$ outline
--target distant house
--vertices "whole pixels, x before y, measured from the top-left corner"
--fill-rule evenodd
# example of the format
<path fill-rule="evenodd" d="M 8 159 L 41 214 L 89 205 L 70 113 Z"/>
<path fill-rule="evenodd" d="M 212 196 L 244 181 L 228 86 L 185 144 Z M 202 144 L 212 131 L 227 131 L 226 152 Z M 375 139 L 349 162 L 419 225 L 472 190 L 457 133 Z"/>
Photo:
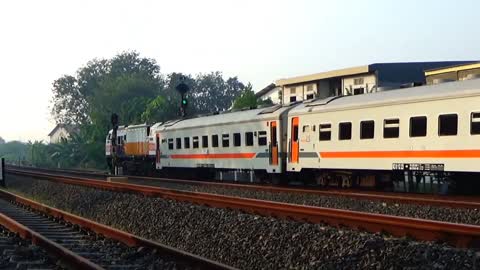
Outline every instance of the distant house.
<path fill-rule="evenodd" d="M 66 139 L 70 138 L 70 135 L 78 132 L 78 128 L 77 127 L 73 125 L 61 124 L 57 124 L 54 128 L 48 135 L 50 139 L 50 143 L 57 143 L 61 142 L 62 138 Z"/>

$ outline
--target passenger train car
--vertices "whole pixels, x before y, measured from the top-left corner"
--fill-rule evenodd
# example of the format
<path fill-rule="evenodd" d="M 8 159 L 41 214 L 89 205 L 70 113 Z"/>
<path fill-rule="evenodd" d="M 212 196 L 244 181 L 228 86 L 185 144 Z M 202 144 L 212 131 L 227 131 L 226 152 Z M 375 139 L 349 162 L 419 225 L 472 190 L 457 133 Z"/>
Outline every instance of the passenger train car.
<path fill-rule="evenodd" d="M 479 182 L 474 179 L 479 171 L 480 149 L 480 80 L 470 80 L 351 96 L 342 96 L 311 100 L 289 105 L 233 112 L 154 124 L 138 141 L 149 141 L 148 152 L 142 152 L 145 161 L 154 160 L 156 171 L 174 175 L 201 175 L 206 178 L 224 180 L 268 181 L 293 180 L 299 182 L 309 181 L 320 185 L 382 187 L 396 189 L 423 191 L 434 186 L 439 189 L 453 183 L 458 187 L 465 186 L 471 188 Z M 127 142 L 130 127 L 126 127 Z"/>

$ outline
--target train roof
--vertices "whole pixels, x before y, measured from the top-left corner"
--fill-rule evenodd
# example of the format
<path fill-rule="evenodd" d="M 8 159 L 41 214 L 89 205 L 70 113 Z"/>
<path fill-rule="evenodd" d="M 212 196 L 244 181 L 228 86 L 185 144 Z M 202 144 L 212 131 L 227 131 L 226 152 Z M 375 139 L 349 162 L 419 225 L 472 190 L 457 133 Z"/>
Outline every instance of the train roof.
<path fill-rule="evenodd" d="M 373 93 L 349 96 L 343 96 L 331 97 L 306 101 L 291 110 L 289 115 L 304 114 L 302 113 L 342 110 L 365 107 L 379 106 L 383 106 L 402 103 L 406 103 L 457 97 L 466 96 L 471 96 L 480 95 L 480 79 L 450 82 L 434 85 L 430 85 L 407 88 L 384 91 Z"/>
<path fill-rule="evenodd" d="M 228 112 L 205 116 L 198 117 L 189 119 L 180 119 L 169 121 L 155 127 L 161 130 L 171 130 L 189 128 L 204 126 L 210 126 L 244 122 L 249 121 L 259 120 L 260 121 L 270 119 L 278 118 L 280 114 L 292 107 L 292 106 L 296 104 L 291 104 L 287 106 L 276 105 L 264 108 L 244 110 L 232 112 Z"/>

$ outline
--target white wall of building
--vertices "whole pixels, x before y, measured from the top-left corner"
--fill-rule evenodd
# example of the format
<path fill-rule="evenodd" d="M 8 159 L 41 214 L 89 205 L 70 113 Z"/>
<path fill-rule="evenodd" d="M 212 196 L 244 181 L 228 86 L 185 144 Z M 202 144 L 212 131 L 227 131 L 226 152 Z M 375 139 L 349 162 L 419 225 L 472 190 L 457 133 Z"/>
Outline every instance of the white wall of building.
<path fill-rule="evenodd" d="M 50 137 L 50 143 L 57 143 L 61 142 L 61 138 L 69 139 L 69 134 L 67 130 L 65 128 L 61 127 L 60 126 Z"/>
<path fill-rule="evenodd" d="M 366 75 L 355 76 L 342 78 L 342 94 L 344 95 L 361 94 L 375 92 L 376 90 L 376 86 L 377 82 L 375 74 L 368 74 Z"/>

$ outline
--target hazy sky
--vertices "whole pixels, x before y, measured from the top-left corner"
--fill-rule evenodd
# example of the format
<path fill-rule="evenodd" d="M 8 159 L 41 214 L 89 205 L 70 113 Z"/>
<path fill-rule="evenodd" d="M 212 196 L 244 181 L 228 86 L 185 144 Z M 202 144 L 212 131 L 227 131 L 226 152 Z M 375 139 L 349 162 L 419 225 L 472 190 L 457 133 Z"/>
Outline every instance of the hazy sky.
<path fill-rule="evenodd" d="M 0 1 L 0 136 L 8 140 L 18 139 L 22 140 L 45 139 L 54 125 L 50 113 L 51 85 L 55 79 L 65 74 L 72 74 L 91 58 L 108 58 L 125 50 L 136 50 L 143 56 L 157 59 L 163 73 L 174 72 L 192 73 L 222 71 L 225 76 L 238 76 L 241 81 L 252 83 L 257 91 L 278 78 L 319 72 L 339 68 L 381 62 L 479 59 L 480 39 L 478 15 L 480 1 L 473 0 L 423 1 L 418 0 L 324 1 L 227 1 L 138 1 L 85 1 L 21 1 Z"/>

